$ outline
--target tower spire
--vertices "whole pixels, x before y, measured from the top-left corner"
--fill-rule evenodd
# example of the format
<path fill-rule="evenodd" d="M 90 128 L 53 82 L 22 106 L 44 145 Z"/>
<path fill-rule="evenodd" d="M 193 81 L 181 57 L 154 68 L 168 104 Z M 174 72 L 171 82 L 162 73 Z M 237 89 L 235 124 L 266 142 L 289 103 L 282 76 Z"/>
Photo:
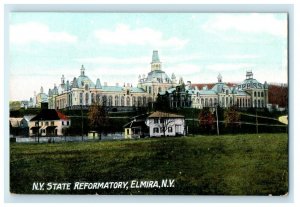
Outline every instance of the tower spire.
<path fill-rule="evenodd" d="M 83 64 L 81 67 L 81 76 L 85 76 L 85 69 Z"/>
<path fill-rule="evenodd" d="M 222 76 L 219 72 L 218 78 L 217 76 L 218 82 L 220 82 L 221 84 L 222 80 Z"/>
<path fill-rule="evenodd" d="M 253 79 L 253 74 L 252 70 L 248 70 L 247 72 L 246 70 L 246 79 Z"/>
<path fill-rule="evenodd" d="M 161 64 L 158 53 L 158 50 L 153 50 L 152 58 L 151 67 L 151 71 L 160 70 L 161 70 Z"/>

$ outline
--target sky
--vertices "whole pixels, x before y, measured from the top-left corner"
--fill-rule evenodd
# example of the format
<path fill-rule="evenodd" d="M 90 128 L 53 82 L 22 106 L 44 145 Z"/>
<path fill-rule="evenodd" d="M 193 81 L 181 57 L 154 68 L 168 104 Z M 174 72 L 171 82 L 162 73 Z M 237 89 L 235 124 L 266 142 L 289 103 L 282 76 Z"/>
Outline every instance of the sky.
<path fill-rule="evenodd" d="M 287 13 L 281 13 L 96 13 L 12 12 L 10 16 L 9 29 L 9 72 L 10 100 L 27 100 L 43 86 L 44 92 L 48 93 L 48 89 L 60 84 L 62 74 L 70 81 L 79 76 L 81 65 L 85 65 L 86 73 L 94 83 L 98 77 L 102 84 L 114 85 L 118 83 L 121 85 L 129 83 L 136 87 L 138 80 L 138 76 L 151 72 L 150 63 L 153 50 L 158 50 L 163 69 L 170 77 L 173 72 L 179 80 L 181 76 L 185 82 L 190 81 L 194 83 L 212 83 L 217 82 L 217 75 L 221 74 L 224 82 L 233 82 L 240 83 L 245 79 L 246 71 L 252 70 L 255 79 L 263 83 L 287 83 Z"/>

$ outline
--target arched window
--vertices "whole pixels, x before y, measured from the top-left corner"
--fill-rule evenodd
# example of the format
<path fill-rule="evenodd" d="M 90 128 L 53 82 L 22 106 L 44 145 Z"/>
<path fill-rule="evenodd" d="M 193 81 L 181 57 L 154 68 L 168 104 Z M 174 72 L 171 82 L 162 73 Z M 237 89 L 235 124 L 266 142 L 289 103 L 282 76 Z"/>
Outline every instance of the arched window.
<path fill-rule="evenodd" d="M 142 104 L 142 98 L 140 97 L 138 97 L 138 106 L 140 107 Z"/>
<path fill-rule="evenodd" d="M 260 108 L 261 107 L 260 102 L 260 100 L 258 100 L 258 107 Z"/>
<path fill-rule="evenodd" d="M 83 103 L 83 93 L 80 93 L 80 99 L 79 97 L 80 101 L 80 105 L 84 104 Z M 58 107 L 58 104 L 57 105 Z"/>
<path fill-rule="evenodd" d="M 257 100 L 254 100 L 254 107 L 257 107 Z"/>
<path fill-rule="evenodd" d="M 256 97 L 256 92 L 254 92 L 254 97 Z"/>
<path fill-rule="evenodd" d="M 213 106 L 212 102 L 212 98 L 210 98 L 209 101 L 209 106 L 212 107 Z"/>
<path fill-rule="evenodd" d="M 133 105 L 134 106 L 138 105 L 137 104 L 136 97 L 134 95 L 132 99 Z"/>
<path fill-rule="evenodd" d="M 260 97 L 260 92 L 257 92 L 258 97 Z"/>
<path fill-rule="evenodd" d="M 158 88 L 158 93 L 161 92 L 161 87 Z"/>
<path fill-rule="evenodd" d="M 99 103 L 101 103 L 100 97 L 101 99 L 100 94 L 96 94 L 96 101 Z"/>
<path fill-rule="evenodd" d="M 151 87 L 150 85 L 148 89 L 149 90 L 149 94 L 153 93 L 152 92 Z"/>
<path fill-rule="evenodd" d="M 143 106 L 146 106 L 146 97 L 143 97 Z"/>
<path fill-rule="evenodd" d="M 208 99 L 206 97 L 205 102 L 205 107 L 209 106 L 208 105 Z"/>
<path fill-rule="evenodd" d="M 92 103 L 95 103 L 95 94 L 93 92 L 91 95 Z"/>
<path fill-rule="evenodd" d="M 262 91 L 261 93 L 261 97 L 264 97 L 264 93 Z"/>
<path fill-rule="evenodd" d="M 119 97 L 117 96 L 115 96 L 115 106 L 119 106 Z"/>
<path fill-rule="evenodd" d="M 225 104 L 226 108 L 229 104 L 229 101 L 227 96 L 226 99 L 226 104 L 225 102 L 226 106 Z"/>
<path fill-rule="evenodd" d="M 112 106 L 112 96 L 109 96 L 108 101 L 108 106 Z"/>
<path fill-rule="evenodd" d="M 126 106 L 130 106 L 130 97 L 127 97 L 126 100 Z"/>
<path fill-rule="evenodd" d="M 85 95 L 85 104 L 88 105 L 89 103 L 88 104 L 89 100 L 89 94 L 87 92 Z"/>
<path fill-rule="evenodd" d="M 121 106 L 124 106 L 124 96 L 122 96 L 121 99 Z"/>
<path fill-rule="evenodd" d="M 107 96 L 105 94 L 102 98 L 102 105 L 105 106 L 107 105 Z"/>

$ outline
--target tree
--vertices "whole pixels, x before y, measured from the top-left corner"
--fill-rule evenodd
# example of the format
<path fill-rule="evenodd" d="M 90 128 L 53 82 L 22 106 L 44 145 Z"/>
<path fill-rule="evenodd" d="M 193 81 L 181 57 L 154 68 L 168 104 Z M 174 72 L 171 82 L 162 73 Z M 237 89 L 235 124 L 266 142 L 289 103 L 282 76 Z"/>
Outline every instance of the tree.
<path fill-rule="evenodd" d="M 170 128 L 168 127 L 173 127 L 175 123 L 174 118 L 170 118 L 168 113 L 167 115 L 166 115 L 160 119 L 161 124 L 164 135 L 165 138 L 166 135 L 166 131 Z"/>
<path fill-rule="evenodd" d="M 95 102 L 89 107 L 88 114 L 89 127 L 93 130 L 97 131 L 99 134 L 101 140 L 101 133 L 105 130 L 107 125 L 108 125 L 108 118 L 107 113 L 105 109 L 99 102 Z"/>
<path fill-rule="evenodd" d="M 208 107 L 204 107 L 206 108 L 203 108 L 199 114 L 198 118 L 199 122 L 201 128 L 203 129 L 208 133 L 210 133 L 214 127 L 215 118 L 214 115 L 213 115 Z"/>
<path fill-rule="evenodd" d="M 231 130 L 231 132 L 235 132 L 236 128 L 239 127 L 240 127 L 240 115 L 238 111 L 237 110 L 236 106 L 232 106 L 228 108 L 227 108 L 225 112 L 224 113 L 224 119 L 225 127 L 229 127 Z"/>

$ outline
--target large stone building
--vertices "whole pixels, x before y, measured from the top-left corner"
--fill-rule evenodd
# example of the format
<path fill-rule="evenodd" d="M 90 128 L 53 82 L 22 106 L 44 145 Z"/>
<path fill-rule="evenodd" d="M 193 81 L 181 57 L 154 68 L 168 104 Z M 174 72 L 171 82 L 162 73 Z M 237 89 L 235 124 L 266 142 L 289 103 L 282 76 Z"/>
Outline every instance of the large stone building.
<path fill-rule="evenodd" d="M 86 107 L 97 101 L 104 105 L 116 110 L 128 110 L 134 107 L 145 107 L 154 102 L 159 98 L 164 97 L 168 99 L 171 108 L 176 107 L 192 107 L 196 108 L 211 107 L 215 107 L 217 104 L 222 107 L 228 107 L 234 105 L 244 108 L 253 107 L 263 108 L 267 106 L 268 102 L 268 86 L 266 82 L 263 84 L 254 79 L 252 71 L 247 71 L 246 78 L 241 84 L 234 86 L 230 86 L 222 81 L 222 76 L 219 74 L 217 83 L 212 88 L 204 87 L 201 89 L 192 86 L 191 82 L 184 83 L 182 77 L 177 82 L 176 77 L 173 73 L 170 78 L 162 69 L 162 63 L 159 58 L 158 51 L 154 50 L 152 55 L 151 70 L 147 75 L 138 75 L 138 83 L 136 88 L 129 84 L 121 86 L 120 85 L 108 86 L 105 82 L 103 86 L 99 78 L 94 83 L 87 75 L 83 64 L 80 70 L 80 76 L 74 77 L 72 81 L 66 80 L 63 74 L 61 78 L 61 82 L 57 87 L 55 84 L 53 89 L 49 89 L 48 96 L 44 94 L 42 88 L 39 94 L 41 100 L 36 99 L 38 104 L 39 101 L 45 102 L 45 97 L 47 96 L 50 109 L 77 108 Z"/>
<path fill-rule="evenodd" d="M 77 108 L 83 106 L 88 106 L 97 101 L 106 106 L 113 107 L 117 109 L 121 109 L 125 107 L 141 107 L 146 106 L 156 100 L 157 94 L 176 86 L 176 78 L 174 74 L 172 76 L 172 81 L 162 69 L 162 63 L 161 63 L 158 55 L 158 51 L 153 51 L 151 66 L 151 70 L 147 76 L 143 75 L 139 75 L 138 84 L 136 88 L 129 84 L 122 86 L 117 85 L 113 86 L 102 85 L 99 78 L 97 79 L 95 84 L 86 74 L 86 71 L 83 64 L 80 71 L 80 76 L 76 77 L 70 82 L 65 80 L 64 74 L 61 78 L 61 82 L 59 86 L 55 85 L 53 89 L 49 89 L 48 97 L 49 104 L 49 108 L 55 109 L 70 108 Z"/>
<path fill-rule="evenodd" d="M 218 77 L 218 82 L 210 89 L 206 86 L 201 89 L 191 86 L 191 82 L 189 82 L 185 85 L 184 83 L 180 84 L 176 87 L 163 92 L 160 92 L 159 95 L 162 98 L 166 98 L 169 103 L 171 108 L 182 107 L 190 107 L 197 108 L 210 107 L 214 107 L 218 105 L 221 107 L 229 107 L 234 105 L 240 108 L 248 108 L 253 107 L 262 108 L 267 107 L 268 101 L 268 86 L 266 82 L 263 84 L 254 79 L 252 71 L 247 71 L 245 80 L 241 84 L 231 87 L 222 81 L 222 77 L 219 73 Z"/>

